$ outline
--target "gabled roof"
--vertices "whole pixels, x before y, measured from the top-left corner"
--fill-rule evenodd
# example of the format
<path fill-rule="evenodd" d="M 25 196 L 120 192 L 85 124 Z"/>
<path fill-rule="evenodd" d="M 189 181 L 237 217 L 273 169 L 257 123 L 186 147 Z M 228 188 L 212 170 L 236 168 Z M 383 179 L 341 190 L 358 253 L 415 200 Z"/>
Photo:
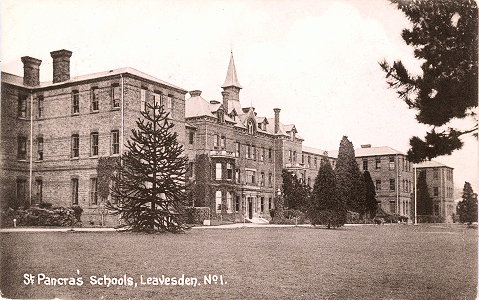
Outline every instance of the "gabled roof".
<path fill-rule="evenodd" d="M 236 111 L 237 115 L 243 114 L 243 110 L 239 101 L 235 100 L 228 100 L 228 114 L 232 114 L 230 113 L 234 110 Z"/>
<path fill-rule="evenodd" d="M 405 155 L 405 154 L 399 151 L 394 149 L 387 146 L 383 146 L 381 147 L 356 148 L 355 151 L 355 157 L 377 156 L 390 155 Z M 334 150 L 332 151 L 328 151 L 329 155 L 332 157 L 337 157 L 338 155 L 338 150 Z"/>
<path fill-rule="evenodd" d="M 425 161 L 421 163 L 417 164 L 414 164 L 414 167 L 419 168 L 433 168 L 444 167 L 448 168 L 453 169 L 453 168 L 439 162 L 432 160 L 430 161 Z"/>
<path fill-rule="evenodd" d="M 104 77 L 128 73 L 169 87 L 173 88 L 177 90 L 186 94 L 188 92 L 181 88 L 161 80 L 145 73 L 130 67 L 124 67 L 126 68 L 115 69 L 107 71 L 83 75 L 72 77 L 68 80 L 56 83 L 54 83 L 51 81 L 44 82 L 40 82 L 40 85 L 32 87 L 26 86 L 24 87 L 33 88 L 41 88 L 53 86 L 59 86 L 66 83 L 71 83 L 94 79 Z M 6 82 L 15 85 L 23 86 L 23 77 L 18 76 L 2 72 L 2 82 Z M 5 77 L 4 74 L 8 74 Z"/>
<path fill-rule="evenodd" d="M 230 60 L 227 72 L 226 78 L 224 84 L 220 87 L 224 88 L 232 86 L 236 87 L 241 89 L 242 87 L 239 83 L 236 72 L 235 67 L 233 56 L 233 53 L 231 52 Z"/>

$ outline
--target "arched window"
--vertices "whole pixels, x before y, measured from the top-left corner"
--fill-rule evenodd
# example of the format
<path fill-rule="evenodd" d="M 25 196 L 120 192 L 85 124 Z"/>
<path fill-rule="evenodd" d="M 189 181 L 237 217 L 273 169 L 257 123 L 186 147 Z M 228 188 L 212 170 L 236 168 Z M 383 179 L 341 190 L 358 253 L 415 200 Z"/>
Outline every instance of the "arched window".
<path fill-rule="evenodd" d="M 251 118 L 250 121 L 249 119 L 247 125 L 248 133 L 250 134 L 254 134 L 254 122 Z"/>

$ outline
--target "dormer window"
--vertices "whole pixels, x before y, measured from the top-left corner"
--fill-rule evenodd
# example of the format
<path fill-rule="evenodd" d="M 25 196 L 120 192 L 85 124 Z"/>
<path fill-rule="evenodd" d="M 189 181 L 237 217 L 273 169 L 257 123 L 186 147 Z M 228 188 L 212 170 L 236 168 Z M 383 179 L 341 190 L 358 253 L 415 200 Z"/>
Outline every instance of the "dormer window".
<path fill-rule="evenodd" d="M 218 122 L 220 123 L 224 123 L 224 115 L 222 110 L 218 110 L 217 112 Z"/>

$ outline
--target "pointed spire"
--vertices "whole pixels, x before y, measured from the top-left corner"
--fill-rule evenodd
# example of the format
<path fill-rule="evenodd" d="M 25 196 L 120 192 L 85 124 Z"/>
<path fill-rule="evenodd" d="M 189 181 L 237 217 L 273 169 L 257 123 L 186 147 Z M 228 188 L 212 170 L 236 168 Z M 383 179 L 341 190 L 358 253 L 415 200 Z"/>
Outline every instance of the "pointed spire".
<path fill-rule="evenodd" d="M 239 83 L 236 72 L 233 56 L 233 52 L 231 50 L 231 55 L 229 64 L 225 81 L 223 85 L 222 84 L 222 88 L 233 86 L 238 88 L 241 89 L 242 87 Z"/>

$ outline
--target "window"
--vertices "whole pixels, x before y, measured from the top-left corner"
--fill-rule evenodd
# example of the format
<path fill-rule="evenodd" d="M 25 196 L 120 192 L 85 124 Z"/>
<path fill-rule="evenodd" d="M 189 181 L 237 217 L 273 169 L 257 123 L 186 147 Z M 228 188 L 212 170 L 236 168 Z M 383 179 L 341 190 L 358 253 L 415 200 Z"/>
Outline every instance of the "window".
<path fill-rule="evenodd" d="M 219 135 L 215 134 L 214 137 L 213 141 L 214 143 L 214 149 L 218 149 L 219 147 L 220 142 L 219 139 L 220 139 Z"/>
<path fill-rule="evenodd" d="M 237 169 L 235 171 L 235 179 L 237 183 L 240 183 L 240 171 L 241 170 Z"/>
<path fill-rule="evenodd" d="M 260 161 L 264 161 L 265 151 L 265 149 L 264 148 L 260 148 Z"/>
<path fill-rule="evenodd" d="M 17 179 L 16 182 L 16 199 L 19 206 L 23 206 L 26 202 L 27 198 L 27 180 L 25 179 Z"/>
<path fill-rule="evenodd" d="M 261 178 L 260 181 L 261 179 L 260 184 L 262 186 L 266 185 L 265 184 L 265 173 L 263 172 L 261 172 Z"/>
<path fill-rule="evenodd" d="M 71 179 L 72 193 L 72 204 L 74 205 L 78 205 L 78 193 L 79 185 L 78 178 L 73 178 Z"/>
<path fill-rule="evenodd" d="M 228 191 L 227 194 L 227 204 L 226 202 L 227 208 L 227 212 L 230 213 L 232 212 L 232 193 Z"/>
<path fill-rule="evenodd" d="M 251 145 L 247 145 L 247 158 L 251 158 Z"/>
<path fill-rule="evenodd" d="M 91 178 L 90 181 L 90 204 L 93 205 L 97 205 L 98 203 L 98 179 L 96 178 Z"/>
<path fill-rule="evenodd" d="M 308 154 L 308 167 L 311 166 L 311 158 Z"/>
<path fill-rule="evenodd" d="M 272 200 L 271 196 L 268 200 L 268 210 L 271 210 L 272 208 Z"/>
<path fill-rule="evenodd" d="M 368 170 L 368 161 L 369 160 L 365 159 L 363 161 L 363 170 L 366 171 Z"/>
<path fill-rule="evenodd" d="M 252 170 L 246 170 L 247 182 L 248 183 L 255 184 L 255 174 L 256 172 Z"/>
<path fill-rule="evenodd" d="M 395 160 L 393 156 L 390 156 L 389 159 L 389 170 L 394 170 L 395 168 Z"/>
<path fill-rule="evenodd" d="M 439 175 L 438 169 L 434 169 L 433 171 L 433 175 L 434 179 L 438 179 Z"/>
<path fill-rule="evenodd" d="M 194 162 L 189 162 L 188 165 L 188 173 L 187 171 L 188 177 L 193 177 L 194 175 Z"/>
<path fill-rule="evenodd" d="M 256 147 L 257 146 L 252 146 L 253 161 L 254 160 L 256 160 L 257 159 L 256 154 L 257 156 Z"/>
<path fill-rule="evenodd" d="M 260 200 L 260 210 L 262 214 L 264 211 L 264 197 L 261 197 Z"/>
<path fill-rule="evenodd" d="M 113 130 L 111 133 L 111 154 L 119 154 L 120 139 L 119 130 Z"/>
<path fill-rule="evenodd" d="M 435 198 L 436 197 L 439 196 L 439 191 L 438 187 L 434 187 L 433 189 Z"/>
<path fill-rule="evenodd" d="M 223 110 L 218 110 L 216 114 L 218 119 L 218 123 L 224 123 L 224 114 Z"/>
<path fill-rule="evenodd" d="M 72 114 L 79 114 L 80 101 L 79 96 L 79 91 L 77 90 L 73 90 L 72 93 Z"/>
<path fill-rule="evenodd" d="M 42 161 L 43 159 L 43 137 L 38 137 L 37 140 L 37 159 L 38 161 Z"/>
<path fill-rule="evenodd" d="M 162 99 L 161 94 L 160 94 L 156 92 L 155 92 L 153 96 L 154 100 L 154 102 L 155 106 L 159 106 L 163 105 L 163 103 Z"/>
<path fill-rule="evenodd" d="M 146 111 L 146 89 L 142 88 L 140 92 L 140 111 Z"/>
<path fill-rule="evenodd" d="M 271 147 L 268 151 L 268 156 L 270 161 L 272 161 L 272 151 Z"/>
<path fill-rule="evenodd" d="M 302 154 L 302 156 L 301 163 L 304 164 L 305 162 L 305 154 Z"/>
<path fill-rule="evenodd" d="M 38 203 L 42 203 L 43 191 L 43 181 L 41 179 L 37 179 L 36 181 L 35 179 L 36 193 L 36 202 Z"/>
<path fill-rule="evenodd" d="M 27 138 L 22 136 L 19 136 L 17 139 L 17 159 L 22 160 L 26 160 L 27 156 Z"/>
<path fill-rule="evenodd" d="M 222 136 L 220 142 L 221 149 L 225 149 L 226 147 L 226 137 L 224 136 Z"/>
<path fill-rule="evenodd" d="M 171 110 L 173 106 L 173 100 L 172 95 L 168 95 L 167 100 L 167 108 Z"/>
<path fill-rule="evenodd" d="M 232 180 L 233 178 L 233 169 L 231 164 L 229 163 L 227 163 L 227 178 L 228 180 Z"/>
<path fill-rule="evenodd" d="M 381 158 L 376 158 L 376 164 L 375 168 L 378 169 L 382 168 L 381 167 Z"/>
<path fill-rule="evenodd" d="M 376 191 L 381 191 L 381 180 L 376 180 Z"/>
<path fill-rule="evenodd" d="M 194 142 L 194 132 L 190 131 L 189 134 L 189 144 L 193 144 Z"/>
<path fill-rule="evenodd" d="M 297 158 L 297 154 L 295 150 L 293 153 L 293 158 L 292 158 L 294 163 L 295 163 Z"/>
<path fill-rule="evenodd" d="M 216 163 L 215 175 L 215 179 L 217 180 L 221 180 L 222 178 L 222 164 L 220 163 Z"/>
<path fill-rule="evenodd" d="M 395 191 L 396 189 L 395 183 L 395 179 L 390 179 L 390 188 L 389 186 L 390 191 Z"/>
<path fill-rule="evenodd" d="M 241 143 L 237 142 L 235 144 L 235 156 L 238 157 L 240 156 L 240 144 Z"/>
<path fill-rule="evenodd" d="M 307 179 L 307 185 L 310 186 L 311 186 L 311 179 L 309 176 Z"/>
<path fill-rule="evenodd" d="M 216 203 L 216 209 L 217 213 L 220 212 L 221 212 L 222 196 L 222 192 L 220 191 L 216 191 L 215 199 Z"/>
<path fill-rule="evenodd" d="M 99 109 L 99 91 L 98 87 L 92 87 L 91 92 L 91 110 L 94 111 L 98 111 Z"/>
<path fill-rule="evenodd" d="M 119 85 L 112 85 L 111 90 L 112 102 L 112 106 L 115 108 L 120 107 L 121 89 Z"/>
<path fill-rule="evenodd" d="M 27 114 L 27 96 L 23 95 L 20 95 L 18 99 L 18 108 L 17 117 L 22 118 L 26 118 Z"/>
<path fill-rule="evenodd" d="M 268 176 L 268 182 L 269 186 L 272 186 L 272 173 L 269 173 Z"/>
<path fill-rule="evenodd" d="M 38 97 L 37 108 L 37 118 L 41 118 L 43 117 L 44 105 L 44 100 L 43 95 L 39 95 Z"/>
<path fill-rule="evenodd" d="M 249 134 L 254 134 L 254 122 L 251 118 L 249 121 L 248 119 L 247 125 L 247 129 Z"/>
<path fill-rule="evenodd" d="M 91 151 L 90 156 L 98 156 L 98 146 L 99 140 L 98 132 L 92 132 L 90 136 Z"/>
<path fill-rule="evenodd" d="M 292 160 L 292 150 L 289 150 L 289 161 L 291 164 Z"/>
<path fill-rule="evenodd" d="M 72 148 L 71 157 L 74 158 L 79 157 L 79 135 L 77 134 L 73 134 L 72 137 L 72 143 L 71 150 Z"/>
<path fill-rule="evenodd" d="M 317 164 L 318 166 L 317 161 L 318 161 L 316 156 L 314 159 L 314 164 L 316 169 L 317 168 Z"/>

